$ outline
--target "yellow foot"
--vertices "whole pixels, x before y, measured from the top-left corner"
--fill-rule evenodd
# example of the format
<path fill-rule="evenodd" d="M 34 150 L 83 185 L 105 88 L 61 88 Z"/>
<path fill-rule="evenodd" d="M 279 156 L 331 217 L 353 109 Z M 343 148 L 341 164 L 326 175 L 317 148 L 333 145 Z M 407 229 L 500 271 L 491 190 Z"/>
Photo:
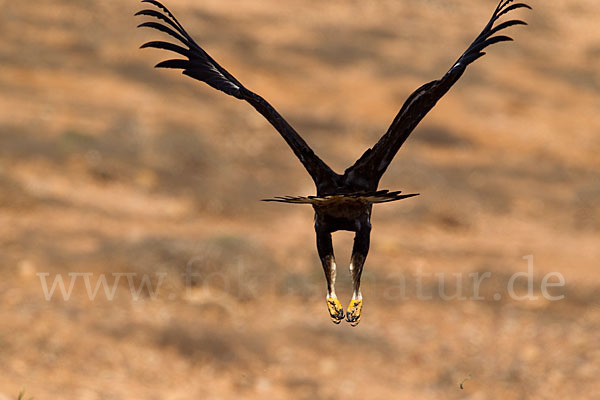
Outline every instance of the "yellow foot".
<path fill-rule="evenodd" d="M 338 299 L 334 297 L 327 297 L 327 304 L 331 319 L 333 323 L 338 324 L 344 319 L 344 311 L 342 306 Z"/>
<path fill-rule="evenodd" d="M 363 304 L 362 299 L 353 299 L 350 303 L 347 310 L 346 318 L 347 322 L 351 324 L 351 326 L 356 326 L 360 322 L 362 306 Z"/>

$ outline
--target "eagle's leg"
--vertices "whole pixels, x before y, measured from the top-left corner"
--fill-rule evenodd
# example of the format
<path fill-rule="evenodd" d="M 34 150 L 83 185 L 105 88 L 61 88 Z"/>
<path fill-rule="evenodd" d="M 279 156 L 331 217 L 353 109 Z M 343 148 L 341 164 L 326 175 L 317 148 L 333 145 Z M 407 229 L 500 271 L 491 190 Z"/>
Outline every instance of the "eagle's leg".
<path fill-rule="evenodd" d="M 344 318 L 344 310 L 336 295 L 335 290 L 336 268 L 335 259 L 333 249 L 331 234 L 328 230 L 320 229 L 319 225 L 316 223 L 317 247 L 318 251 L 323 267 L 327 283 L 327 295 L 326 300 L 331 319 L 335 324 L 339 324 Z"/>
<path fill-rule="evenodd" d="M 354 326 L 359 325 L 363 303 L 362 296 L 360 289 L 360 281 L 364 263 L 368 253 L 370 242 L 370 234 L 371 228 L 368 222 L 362 225 L 355 235 L 351 259 L 350 268 L 349 266 L 353 284 L 353 295 L 347 310 L 346 317 L 347 322 Z"/>

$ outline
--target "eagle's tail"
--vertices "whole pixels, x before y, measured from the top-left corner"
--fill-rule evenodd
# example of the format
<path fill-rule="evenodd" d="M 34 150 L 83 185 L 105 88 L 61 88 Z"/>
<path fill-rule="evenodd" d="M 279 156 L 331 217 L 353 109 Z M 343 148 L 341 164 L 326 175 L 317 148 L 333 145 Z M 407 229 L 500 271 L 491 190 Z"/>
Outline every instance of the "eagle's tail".
<path fill-rule="evenodd" d="M 401 194 L 401 191 L 377 190 L 379 191 L 365 192 L 359 192 L 344 194 L 339 194 L 320 196 L 279 196 L 268 199 L 264 199 L 261 201 L 274 202 L 280 202 L 298 204 L 302 204 L 325 205 L 329 203 L 354 202 L 360 202 L 366 204 L 384 203 L 403 199 L 419 195 L 418 193 L 410 194 Z"/>

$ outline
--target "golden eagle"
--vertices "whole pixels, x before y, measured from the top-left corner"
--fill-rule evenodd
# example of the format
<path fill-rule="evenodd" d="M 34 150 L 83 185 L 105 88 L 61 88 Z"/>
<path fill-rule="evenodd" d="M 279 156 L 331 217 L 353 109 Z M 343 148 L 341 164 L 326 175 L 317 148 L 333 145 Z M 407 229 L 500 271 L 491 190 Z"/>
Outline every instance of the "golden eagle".
<path fill-rule="evenodd" d="M 156 7 L 139 11 L 136 15 L 155 17 L 158 21 L 143 22 L 139 27 L 149 27 L 163 32 L 178 40 L 179 44 L 163 41 L 153 41 L 143 44 L 141 48 L 157 48 L 171 51 L 184 57 L 161 62 L 155 67 L 179 69 L 185 74 L 229 95 L 249 103 L 271 123 L 287 143 L 313 179 L 316 186 L 316 195 L 304 197 L 280 197 L 264 200 L 300 204 L 310 204 L 314 207 L 317 249 L 324 269 L 327 283 L 327 305 L 332 321 L 337 324 L 344 318 L 354 327 L 359 323 L 362 309 L 362 297 L 360 289 L 360 280 L 363 267 L 369 249 L 371 225 L 370 218 L 373 204 L 395 201 L 418 195 L 378 189 L 379 181 L 399 149 L 410 134 L 422 119 L 462 75 L 468 65 L 485 54 L 483 50 L 489 45 L 513 39 L 497 32 L 514 25 L 527 25 L 523 21 L 515 19 L 496 24 L 499 18 L 515 9 L 531 7 L 523 3 L 515 3 L 511 0 L 501 0 L 483 30 L 441 79 L 430 82 L 422 86 L 409 96 L 385 134 L 352 165 L 341 174 L 335 172 L 319 158 L 302 138 L 266 100 L 248 89 L 199 46 L 170 11 L 157 0 L 142 0 Z M 336 267 L 332 243 L 331 233 L 339 230 L 345 230 L 355 232 L 350 268 L 353 284 L 353 296 L 346 313 L 335 294 Z"/>

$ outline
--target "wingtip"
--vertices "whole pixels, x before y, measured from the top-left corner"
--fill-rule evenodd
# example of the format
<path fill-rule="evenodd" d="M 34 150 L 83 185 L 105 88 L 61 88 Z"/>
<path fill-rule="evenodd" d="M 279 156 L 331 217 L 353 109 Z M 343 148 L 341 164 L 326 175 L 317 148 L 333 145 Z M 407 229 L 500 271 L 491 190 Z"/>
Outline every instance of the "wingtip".
<path fill-rule="evenodd" d="M 276 196 L 272 198 L 261 199 L 260 201 L 267 202 L 282 202 L 280 201 L 287 199 L 284 197 L 280 196 Z"/>
<path fill-rule="evenodd" d="M 181 67 L 172 65 L 174 60 L 168 60 L 157 63 L 158 64 L 154 65 L 154 68 L 173 69 L 179 69 L 183 67 Z"/>

